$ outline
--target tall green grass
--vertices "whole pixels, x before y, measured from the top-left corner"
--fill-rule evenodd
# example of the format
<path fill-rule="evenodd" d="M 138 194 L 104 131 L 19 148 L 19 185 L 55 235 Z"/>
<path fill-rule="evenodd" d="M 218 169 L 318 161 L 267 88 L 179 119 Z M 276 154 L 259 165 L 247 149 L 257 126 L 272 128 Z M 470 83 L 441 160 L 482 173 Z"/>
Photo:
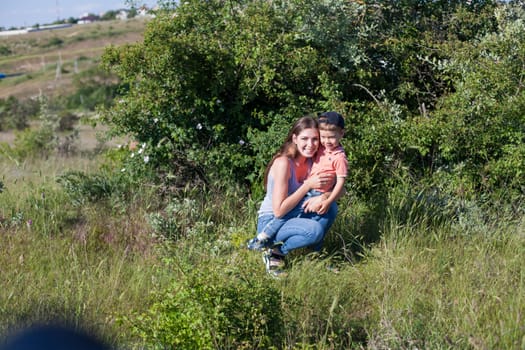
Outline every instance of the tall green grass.
<path fill-rule="evenodd" d="M 501 204 L 496 211 L 481 201 L 440 200 L 402 190 L 394 191 L 380 204 L 347 197 L 340 202 L 339 216 L 328 236 L 322 254 L 313 254 L 306 249 L 289 256 L 286 279 L 273 279 L 265 273 L 260 254 L 243 249 L 244 242 L 254 234 L 258 201 L 239 189 L 228 187 L 209 189 L 189 187 L 171 196 L 159 198 L 152 187 L 137 188 L 133 194 L 118 194 L 97 200 L 73 201 L 55 180 L 69 170 L 96 175 L 89 179 L 111 184 L 111 176 L 97 170 L 98 160 L 50 158 L 46 160 L 18 163 L 2 159 L 4 191 L 0 195 L 1 234 L 0 239 L 0 331 L 4 333 L 38 322 L 60 320 L 100 335 L 114 347 L 134 349 L 196 348 L 251 349 L 263 348 L 316 349 L 523 349 L 525 336 L 522 319 L 525 309 L 525 286 L 522 266 L 525 256 L 525 222 L 516 203 Z"/>
<path fill-rule="evenodd" d="M 484 208 L 482 220 L 480 216 L 481 208 L 473 204 L 459 216 L 449 215 L 448 220 L 440 216 L 440 225 L 429 226 L 429 222 L 435 219 L 435 207 L 424 213 L 424 209 L 417 204 L 406 206 L 406 196 L 390 203 L 390 213 L 385 223 L 381 242 L 370 249 L 366 257 L 360 264 L 362 283 L 367 285 L 369 303 L 375 307 L 368 330 L 370 348 L 481 349 L 521 349 L 524 345 L 525 330 L 520 324 L 525 305 L 523 301 L 525 290 L 522 265 L 525 241 L 523 219 L 510 214 L 509 208 L 498 207 L 494 212 Z"/>
<path fill-rule="evenodd" d="M 113 344 L 120 342 L 123 334 L 116 321 L 117 317 L 133 309 L 140 308 L 155 281 L 154 276 L 162 276 L 156 270 L 157 259 L 154 250 L 150 248 L 149 232 L 145 226 L 143 213 L 139 210 L 132 212 L 107 211 L 107 206 L 87 204 L 80 208 L 72 206 L 63 189 L 57 185 L 56 178 L 67 170 L 78 170 L 90 172 L 97 168 L 97 161 L 78 158 L 51 158 L 18 163 L 2 159 L 4 191 L 0 194 L 0 282 L 3 287 L 0 292 L 0 332 L 4 334 L 37 323 L 61 322 L 99 334 Z"/>

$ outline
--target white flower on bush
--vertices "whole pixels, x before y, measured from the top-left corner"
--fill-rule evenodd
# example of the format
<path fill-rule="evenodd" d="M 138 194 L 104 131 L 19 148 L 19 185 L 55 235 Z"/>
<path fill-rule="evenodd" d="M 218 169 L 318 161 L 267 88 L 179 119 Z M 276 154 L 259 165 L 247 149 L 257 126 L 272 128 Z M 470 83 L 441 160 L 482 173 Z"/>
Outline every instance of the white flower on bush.
<path fill-rule="evenodd" d="M 199 123 L 196 125 L 196 129 L 198 130 L 201 130 L 203 127 L 201 123 Z"/>
<path fill-rule="evenodd" d="M 145 163 L 148 163 L 150 159 L 149 156 L 145 155 L 147 156 L 143 156 L 145 157 L 143 158 Z"/>

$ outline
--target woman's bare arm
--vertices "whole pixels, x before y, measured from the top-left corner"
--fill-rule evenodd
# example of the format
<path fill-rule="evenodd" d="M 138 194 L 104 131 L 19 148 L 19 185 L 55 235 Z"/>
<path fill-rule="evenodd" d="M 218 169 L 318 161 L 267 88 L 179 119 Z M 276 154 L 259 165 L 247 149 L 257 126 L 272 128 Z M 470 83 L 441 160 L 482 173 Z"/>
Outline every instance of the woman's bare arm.
<path fill-rule="evenodd" d="M 278 157 L 274 162 L 270 171 L 274 180 L 274 186 L 272 196 L 272 207 L 275 217 L 282 217 L 295 207 L 307 193 L 310 189 L 320 185 L 322 180 L 318 177 L 314 176 L 308 179 L 293 193 L 288 196 L 288 181 L 290 176 L 290 168 L 289 159 L 286 157 Z"/>

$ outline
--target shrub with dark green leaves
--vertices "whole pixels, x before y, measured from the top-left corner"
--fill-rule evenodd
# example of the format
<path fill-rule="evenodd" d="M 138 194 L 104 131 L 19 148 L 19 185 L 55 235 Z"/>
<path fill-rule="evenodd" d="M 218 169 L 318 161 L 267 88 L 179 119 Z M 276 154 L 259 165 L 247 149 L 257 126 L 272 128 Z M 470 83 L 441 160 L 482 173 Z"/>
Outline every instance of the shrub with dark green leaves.
<path fill-rule="evenodd" d="M 8 46 L 4 45 L 0 45 L 0 56 L 7 56 L 11 54 L 12 52 L 12 51 Z"/>
<path fill-rule="evenodd" d="M 441 171 L 449 172 L 458 183 L 466 179 L 475 191 L 491 191 L 498 187 L 510 185 L 518 193 L 523 179 L 520 158 L 523 139 L 523 49 L 524 43 L 523 10 L 510 3 L 484 1 L 437 3 L 430 1 L 407 1 L 350 2 L 341 0 L 276 2 L 237 0 L 226 3 L 218 0 L 204 1 L 165 2 L 146 30 L 143 42 L 121 47 L 108 47 L 103 58 L 103 65 L 114 72 L 128 89 L 102 115 L 114 134 L 129 135 L 147 146 L 150 158 L 147 167 L 159 169 L 165 180 L 171 176 L 189 178 L 181 169 L 204 175 L 207 179 L 249 184 L 258 196 L 261 192 L 261 173 L 293 121 L 301 116 L 331 109 L 337 110 L 347 117 L 347 136 L 343 141 L 351 169 L 348 182 L 358 194 L 368 196 L 387 191 L 406 180 L 419 181 Z"/>
<path fill-rule="evenodd" d="M 261 280 L 254 279 L 250 276 L 244 276 L 232 271 L 217 268 L 211 265 L 206 268 L 201 265 L 198 269 L 185 271 L 184 277 L 172 282 L 164 291 L 154 294 L 151 306 L 147 312 L 138 314 L 131 318 L 124 318 L 123 322 L 132 326 L 133 333 L 143 340 L 146 349 L 193 349 L 197 350 L 214 349 L 261 349 L 278 348 L 284 338 L 280 306 L 281 293 L 275 288 Z"/>
<path fill-rule="evenodd" d="M 454 78 L 456 91 L 441 100 L 438 108 L 425 124 L 430 125 L 437 137 L 434 141 L 441 158 L 440 167 L 457 173 L 457 177 L 465 176 L 472 184 L 475 191 L 490 192 L 502 187 L 523 194 L 522 184 L 525 180 L 523 169 L 523 142 L 525 138 L 525 93 L 522 87 L 524 77 L 525 51 L 525 10 L 519 7 L 508 6 L 498 10 L 495 15 L 499 28 L 497 32 L 486 34 L 477 41 L 472 42 L 461 50 L 455 50 L 450 61 L 443 63 L 442 70 Z"/>
<path fill-rule="evenodd" d="M 42 47 L 49 48 L 47 47 L 60 46 L 64 43 L 64 40 L 58 37 L 52 37 L 46 42 L 42 44 Z"/>
<path fill-rule="evenodd" d="M 255 1 L 234 1 L 225 6 L 222 1 L 190 1 L 175 5 L 167 11 L 159 11 L 153 23 L 147 28 L 143 42 L 121 48 L 109 47 L 103 58 L 104 65 L 114 71 L 130 89 L 103 115 L 117 133 L 131 134 L 140 142 L 148 142 L 156 160 L 151 166 L 163 166 L 175 171 L 182 163 L 195 162 L 203 165 L 208 176 L 218 178 L 227 176 L 230 181 L 244 181 L 258 177 L 253 168 L 253 150 L 246 137 L 250 129 L 264 132 L 269 126 L 268 119 L 289 129 L 291 120 L 321 108 L 322 103 L 339 93 L 332 77 L 322 73 L 333 69 L 340 80 L 345 81 L 341 76 L 345 69 L 342 62 L 360 56 L 353 46 L 362 27 L 357 26 L 359 6 L 333 1 L 330 7 L 317 2 L 312 5 L 292 3 L 288 5 Z M 337 39 L 327 41 L 327 36 L 319 32 L 318 23 L 302 23 L 301 15 L 308 18 L 315 15 L 327 19 L 331 29 L 343 25 L 347 32 L 341 31 Z M 331 96 L 322 96 L 326 83 L 334 88 Z M 279 134 L 279 140 L 269 139 L 273 146 L 284 138 Z M 327 51 L 315 46 L 325 43 Z M 332 20 L 333 15 L 337 18 L 337 24 Z"/>

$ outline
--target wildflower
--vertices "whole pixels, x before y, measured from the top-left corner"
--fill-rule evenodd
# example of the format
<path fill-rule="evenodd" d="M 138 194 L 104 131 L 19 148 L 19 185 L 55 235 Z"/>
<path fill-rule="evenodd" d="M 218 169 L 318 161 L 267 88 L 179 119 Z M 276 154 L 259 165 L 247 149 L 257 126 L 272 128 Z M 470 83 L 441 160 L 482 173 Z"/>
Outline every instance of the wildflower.
<path fill-rule="evenodd" d="M 138 142 L 136 141 L 131 141 L 129 144 L 128 148 L 130 151 L 134 151 L 137 147 L 138 146 Z"/>
<path fill-rule="evenodd" d="M 146 155 L 145 157 L 144 155 L 144 162 L 147 163 L 148 163 L 150 158 L 148 158 L 150 157 Z"/>
<path fill-rule="evenodd" d="M 239 143 L 241 146 L 245 145 L 246 142 L 245 141 L 241 139 L 240 141 L 239 139 Z"/>
<path fill-rule="evenodd" d="M 202 124 L 200 123 L 199 123 L 196 125 L 196 129 L 199 130 L 203 129 L 202 128 Z"/>
<path fill-rule="evenodd" d="M 33 223 L 32 219 L 28 219 L 30 220 L 27 220 L 26 224 L 28 229 L 31 229 Z"/>

